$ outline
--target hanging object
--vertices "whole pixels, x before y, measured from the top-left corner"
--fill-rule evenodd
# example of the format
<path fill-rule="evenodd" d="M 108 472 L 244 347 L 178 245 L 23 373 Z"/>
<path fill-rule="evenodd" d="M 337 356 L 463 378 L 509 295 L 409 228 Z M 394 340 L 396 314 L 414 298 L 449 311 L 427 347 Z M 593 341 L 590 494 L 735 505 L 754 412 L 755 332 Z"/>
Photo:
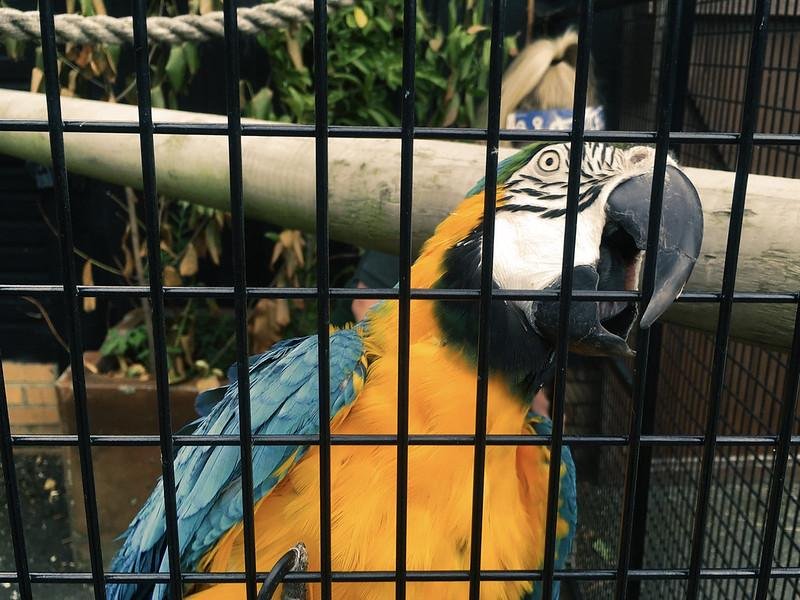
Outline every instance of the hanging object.
<path fill-rule="evenodd" d="M 546 129 L 565 130 L 571 127 L 575 77 L 575 66 L 577 58 L 578 34 L 573 30 L 568 30 L 560 36 L 537 40 L 527 46 L 510 64 L 503 77 L 501 101 L 500 122 L 503 127 L 510 129 L 528 129 L 537 130 Z M 587 93 L 586 130 L 605 129 L 605 118 L 603 106 L 599 105 L 593 76 L 590 69 Z"/>

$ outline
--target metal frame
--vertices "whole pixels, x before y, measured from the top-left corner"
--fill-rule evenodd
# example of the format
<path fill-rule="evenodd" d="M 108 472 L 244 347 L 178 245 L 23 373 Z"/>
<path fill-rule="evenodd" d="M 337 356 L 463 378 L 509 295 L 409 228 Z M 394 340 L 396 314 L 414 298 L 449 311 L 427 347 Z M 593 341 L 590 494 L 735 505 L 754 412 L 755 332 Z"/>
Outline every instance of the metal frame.
<path fill-rule="evenodd" d="M 800 577 L 800 568 L 771 568 L 788 454 L 800 444 L 800 436 L 791 436 L 800 374 L 800 311 L 797 319 L 780 428 L 774 435 L 718 436 L 717 424 L 733 302 L 800 304 L 800 292 L 736 293 L 734 286 L 747 183 L 754 145 L 800 145 L 800 135 L 755 133 L 770 0 L 756 0 L 745 107 L 740 132 L 689 133 L 672 131 L 675 82 L 687 60 L 680 46 L 687 43 L 685 6 L 694 7 L 693 0 L 672 1 L 662 51 L 657 131 L 583 132 L 594 2 L 581 0 L 579 14 L 579 45 L 572 130 L 568 132 L 501 131 L 498 124 L 502 61 L 502 24 L 505 0 L 492 1 L 489 120 L 487 129 L 420 128 L 414 124 L 414 0 L 404 1 L 407 24 L 403 36 L 402 127 L 330 127 L 327 120 L 327 9 L 325 0 L 314 0 L 314 38 L 315 126 L 241 124 L 238 85 L 240 63 L 235 2 L 224 2 L 227 124 L 152 123 L 144 0 L 133 0 L 137 82 L 140 102 L 138 123 L 64 122 L 60 113 L 52 0 L 41 0 L 40 9 L 48 121 L 0 121 L 1 131 L 49 131 L 59 220 L 63 285 L 0 285 L 0 295 L 62 296 L 65 304 L 77 421 L 77 435 L 11 435 L 4 389 L 0 394 L 0 448 L 11 521 L 16 572 L 0 572 L 0 582 L 16 583 L 23 600 L 32 598 L 31 583 L 92 583 L 95 597 L 105 599 L 105 582 L 167 582 L 172 599 L 182 598 L 181 583 L 246 582 L 248 600 L 255 600 L 264 573 L 256 573 L 252 503 L 252 449 L 254 444 L 307 444 L 320 446 L 321 572 L 287 574 L 288 580 L 322 583 L 322 598 L 330 598 L 332 582 L 358 581 L 395 582 L 396 598 L 404 598 L 406 581 L 467 581 L 471 600 L 479 598 L 481 581 L 543 580 L 545 600 L 550 598 L 552 580 L 614 580 L 618 599 L 637 595 L 631 583 L 649 580 L 688 580 L 691 599 L 697 597 L 700 580 L 708 578 L 758 579 L 757 598 L 764 598 L 772 578 Z M 655 253 L 667 152 L 673 144 L 735 144 L 738 158 L 722 292 L 686 293 L 679 301 L 720 304 L 712 394 L 704 435 L 653 435 L 644 421 L 653 338 L 647 331 L 640 334 L 633 410 L 628 435 L 564 435 L 563 426 L 567 364 L 567 317 L 572 300 L 631 299 L 646 303 L 655 286 Z M 486 190 L 495 189 L 499 140 L 572 141 L 561 291 L 492 290 L 492 261 L 495 202 L 488 194 L 484 204 L 483 267 L 480 290 L 419 290 L 410 288 L 413 142 L 418 138 L 486 141 Z M 76 282 L 63 132 L 110 132 L 140 135 L 150 266 L 150 286 L 80 286 Z M 163 288 L 160 275 L 153 134 L 227 135 L 229 148 L 234 275 L 234 287 L 198 288 Z M 317 288 L 285 289 L 247 287 L 246 276 L 241 149 L 241 136 L 312 136 L 316 139 Z M 648 247 L 642 292 L 572 292 L 572 278 L 580 163 L 584 141 L 637 142 L 657 145 Z M 327 142 L 330 137 L 401 139 L 401 261 L 399 289 L 357 290 L 329 287 Z M 153 306 L 159 416 L 159 436 L 91 436 L 86 404 L 79 303 L 82 297 L 149 297 Z M 226 297 L 235 301 L 240 425 L 239 436 L 184 436 L 171 432 L 163 313 L 165 298 Z M 320 435 L 252 436 L 250 427 L 246 316 L 247 299 L 263 297 L 318 299 Z M 400 308 L 397 436 L 332 436 L 329 423 L 329 300 L 339 298 L 397 298 Z M 480 302 L 476 435 L 408 435 L 408 340 L 410 301 L 427 297 Z M 490 303 L 510 298 L 559 301 L 559 321 L 552 436 L 486 435 Z M 149 574 L 105 573 L 103 567 L 92 461 L 93 446 L 158 445 L 162 451 L 170 572 Z M 173 449 L 181 445 L 237 445 L 241 447 L 246 573 L 182 573 L 178 561 Z M 396 445 L 398 460 L 396 570 L 381 572 L 332 572 L 330 543 L 330 451 L 337 444 Z M 469 444 L 475 448 L 471 554 L 469 571 L 408 572 L 406 557 L 408 446 L 417 445 Z M 77 446 L 79 450 L 91 563 L 89 573 L 29 573 L 13 460 L 17 446 Z M 558 477 L 562 445 L 628 447 L 628 463 L 617 569 L 555 570 L 554 559 Z M 501 572 L 480 569 L 485 455 L 487 445 L 549 445 L 551 452 L 544 563 L 543 570 Z M 714 453 L 718 446 L 774 447 L 776 454 L 760 563 L 757 568 L 704 568 L 701 561 Z M 683 568 L 645 569 L 632 563 L 631 550 L 643 537 L 640 485 L 646 485 L 649 466 L 648 449 L 657 446 L 696 446 L 704 449 L 690 564 Z"/>

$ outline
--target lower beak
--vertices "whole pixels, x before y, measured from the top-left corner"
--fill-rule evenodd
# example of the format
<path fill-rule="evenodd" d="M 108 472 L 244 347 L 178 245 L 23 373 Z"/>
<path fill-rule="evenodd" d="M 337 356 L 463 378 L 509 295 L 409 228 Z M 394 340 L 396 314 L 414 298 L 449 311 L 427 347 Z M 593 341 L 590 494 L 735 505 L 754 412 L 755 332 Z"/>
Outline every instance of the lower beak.
<path fill-rule="evenodd" d="M 657 252 L 655 286 L 654 291 L 640 321 L 640 328 L 647 328 L 662 315 L 680 294 L 690 275 L 700 251 L 703 235 L 703 214 L 698 193 L 692 183 L 680 169 L 667 165 L 665 177 L 661 218 Z M 653 178 L 650 172 L 629 179 L 617 186 L 609 195 L 606 210 L 608 220 L 617 224 L 629 234 L 640 251 L 646 250 L 651 191 Z"/>
<path fill-rule="evenodd" d="M 633 352 L 626 342 L 627 335 L 635 318 L 636 306 L 624 307 L 617 315 L 618 327 L 612 326 L 605 318 L 605 306 L 600 303 L 591 301 L 573 301 L 570 305 L 569 320 L 567 332 L 570 341 L 569 346 L 570 351 L 590 356 L 634 356 Z M 530 321 L 543 336 L 553 342 L 558 338 L 558 324 L 559 302 L 533 302 L 531 308 Z M 578 265 L 573 270 L 573 290 L 597 291 L 599 279 L 598 271 L 591 265 Z M 553 290 L 560 288 L 560 279 L 551 286 Z"/>

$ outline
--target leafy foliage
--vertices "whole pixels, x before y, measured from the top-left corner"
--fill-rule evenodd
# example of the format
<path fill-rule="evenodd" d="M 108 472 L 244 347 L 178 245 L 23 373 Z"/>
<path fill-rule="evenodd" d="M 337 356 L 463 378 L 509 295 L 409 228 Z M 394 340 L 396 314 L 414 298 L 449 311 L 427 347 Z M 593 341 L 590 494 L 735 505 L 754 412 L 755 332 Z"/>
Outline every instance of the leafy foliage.
<path fill-rule="evenodd" d="M 399 110 L 402 76 L 403 0 L 362 0 L 353 6 L 336 10 L 329 18 L 328 89 L 329 120 L 334 125 L 399 126 Z M 466 3 L 451 0 L 449 4 L 450 31 L 445 32 L 431 22 L 422 9 L 418 9 L 416 27 L 416 116 L 418 124 L 441 126 L 476 126 L 476 110 L 487 95 L 490 32 L 483 22 L 483 3 L 472 0 Z M 266 85 L 257 90 L 244 86 L 249 93 L 244 106 L 246 114 L 255 118 L 303 123 L 312 123 L 314 114 L 313 78 L 310 68 L 313 31 L 309 23 L 286 30 L 283 36 L 263 33 L 257 39 L 269 58 L 270 79 Z M 508 55 L 516 54 L 514 38 L 505 40 Z"/>
<path fill-rule="evenodd" d="M 333 11 L 329 16 L 328 93 L 329 121 L 336 125 L 399 126 L 402 72 L 403 0 L 357 0 L 355 5 Z M 483 2 L 449 0 L 446 31 L 429 19 L 420 5 L 416 21 L 416 115 L 417 125 L 448 126 L 476 126 L 476 111 L 487 95 L 490 31 L 483 22 Z M 311 123 L 314 117 L 314 92 L 311 68 L 313 32 L 310 22 L 260 34 L 247 58 L 266 79 L 244 79 L 239 83 L 244 116 L 293 123 Z M 168 364 L 172 383 L 191 377 L 218 377 L 235 356 L 232 313 L 211 301 L 189 300 L 169 309 L 166 315 Z M 162 198 L 160 242 L 164 286 L 199 285 L 203 265 L 221 266 L 224 249 L 221 241 L 228 224 L 228 214 L 170 198 Z M 129 50 L 118 46 L 66 44 L 59 56 L 62 95 L 101 98 L 111 102 L 137 102 L 135 75 L 120 66 Z M 156 44 L 150 52 L 152 106 L 178 108 L 211 52 L 218 52 L 218 45 L 186 43 L 172 47 Z M 260 299 L 248 307 L 250 353 L 261 352 L 282 337 L 305 334 L 316 329 L 316 301 Z M 100 354 L 115 361 L 120 375 L 147 378 L 153 362 L 150 320 L 143 305 L 135 305 L 122 322 L 109 329 Z M 127 189 L 127 203 L 117 200 L 129 222 L 120 245 L 121 256 L 114 268 L 84 255 L 83 284 L 93 285 L 93 268 L 110 270 L 128 284 L 146 285 L 146 231 L 141 221 L 142 206 L 133 190 Z M 269 235 L 274 243 L 269 262 L 276 286 L 314 287 L 315 263 L 313 238 L 293 229 Z M 104 0 L 67 0 L 67 11 L 89 15 L 106 13 Z M 151 1 L 149 14 L 176 15 L 182 5 L 176 0 Z M 189 13 L 200 14 L 221 9 L 221 0 L 188 0 Z M 43 81 L 40 49 L 31 76 L 31 91 L 40 91 Z M 15 43 L 6 47 L 10 56 L 23 56 L 24 45 Z M 333 277 L 342 284 L 348 275 L 347 267 L 334 270 Z M 507 38 L 505 46 L 508 57 L 517 53 L 513 38 Z M 96 309 L 95 298 L 86 298 L 83 305 L 86 312 Z"/>

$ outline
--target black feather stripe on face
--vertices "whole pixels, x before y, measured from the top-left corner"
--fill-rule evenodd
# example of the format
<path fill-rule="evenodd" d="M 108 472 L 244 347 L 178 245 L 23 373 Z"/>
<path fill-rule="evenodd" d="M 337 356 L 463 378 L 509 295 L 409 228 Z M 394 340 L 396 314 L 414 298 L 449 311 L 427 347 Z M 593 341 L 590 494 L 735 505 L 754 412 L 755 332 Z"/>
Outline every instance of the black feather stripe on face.
<path fill-rule="evenodd" d="M 530 204 L 522 204 L 508 203 L 497 208 L 497 212 L 514 212 L 523 211 L 537 213 L 542 213 L 542 218 L 556 218 L 566 214 L 566 207 L 554 209 L 547 207 Z M 593 205 L 602 192 L 603 186 L 607 178 L 583 189 L 579 195 L 578 212 L 581 212 Z M 554 196 L 543 196 L 529 195 L 538 200 L 553 200 L 562 199 L 566 202 L 566 195 L 556 197 Z M 512 190 L 518 193 L 523 191 L 527 188 Z"/>
<path fill-rule="evenodd" d="M 540 175 L 518 172 L 506 185 L 507 191 L 512 193 L 515 198 L 530 198 L 538 203 L 516 203 L 512 202 L 498 208 L 498 211 L 513 212 L 523 211 L 525 212 L 540 213 L 542 218 L 552 219 L 566 215 L 567 175 L 569 164 L 569 158 L 565 156 L 561 171 L 564 178 L 548 179 L 546 175 Z M 581 188 L 579 194 L 578 211 L 581 212 L 593 205 L 600 195 L 606 182 L 617 174 L 615 166 L 616 149 L 610 145 L 598 143 L 588 143 L 581 166 Z M 563 203 L 559 208 L 538 204 L 539 200 L 548 204 Z"/>

